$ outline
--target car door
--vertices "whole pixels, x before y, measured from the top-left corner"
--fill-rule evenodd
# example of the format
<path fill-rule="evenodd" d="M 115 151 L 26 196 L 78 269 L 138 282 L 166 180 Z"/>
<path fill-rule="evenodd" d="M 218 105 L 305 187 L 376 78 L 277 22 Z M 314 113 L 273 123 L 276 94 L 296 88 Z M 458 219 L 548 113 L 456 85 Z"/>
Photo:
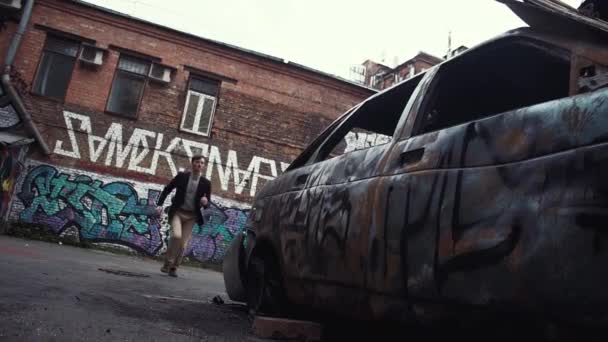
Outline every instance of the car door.
<path fill-rule="evenodd" d="M 541 160 L 535 164 L 524 162 L 590 143 L 592 134 L 575 133 L 583 128 L 605 127 L 600 115 L 592 115 L 600 102 L 600 93 L 589 98 L 571 98 L 571 74 L 572 57 L 570 51 L 534 37 L 520 35 L 492 41 L 453 59 L 433 70 L 421 84 L 421 95 L 412 106 L 402 132 L 386 160 L 376 196 L 386 212 L 377 219 L 377 235 L 371 236 L 370 257 L 379 261 L 370 269 L 369 282 L 370 289 L 382 295 L 401 299 L 414 309 L 437 303 L 453 303 L 484 304 L 496 300 L 516 298 L 525 277 L 513 273 L 524 257 L 522 248 L 534 248 L 529 243 L 541 242 L 537 230 L 538 208 L 550 198 L 542 195 L 553 182 Z M 385 313 L 391 312 L 391 302 L 381 307 Z M 581 118 L 584 107 L 595 108 Z"/>
<path fill-rule="evenodd" d="M 425 153 L 424 147 L 425 141 L 432 140 L 432 136 L 411 139 L 411 134 L 420 107 L 431 91 L 437 67 L 428 70 L 417 86 L 405 108 L 391 148 L 383 164 L 375 195 L 376 211 L 370 226 L 366 275 L 366 286 L 368 290 L 367 304 L 376 318 L 393 320 L 406 319 L 410 312 L 409 296 L 435 297 L 434 284 L 434 258 L 436 251 L 436 204 L 432 200 L 441 184 L 431 176 L 412 177 L 409 173 L 433 157 Z"/>
<path fill-rule="evenodd" d="M 287 294 L 297 302 L 314 306 L 320 309 L 335 308 L 355 314 L 358 308 L 363 277 L 363 270 L 360 261 L 366 254 L 365 243 L 366 229 L 372 207 L 368 205 L 371 193 L 367 190 L 373 187 L 375 168 L 388 145 L 354 151 L 293 170 L 294 176 L 290 177 L 294 185 L 301 185 L 302 189 L 284 193 L 274 205 L 280 208 L 281 215 L 277 222 L 280 226 L 284 263 L 284 275 L 292 292 Z"/>
<path fill-rule="evenodd" d="M 410 83 L 390 89 L 366 101 L 339 125 L 335 129 L 316 150 L 309 163 L 296 170 L 305 181 L 304 190 L 283 196 L 286 206 L 292 209 L 283 217 L 292 216 L 284 222 L 290 222 L 291 227 L 299 227 L 288 232 L 289 238 L 282 242 L 286 263 L 297 266 L 285 271 L 293 286 L 301 290 L 294 294 L 299 300 L 320 308 L 329 309 L 353 316 L 359 316 L 364 310 L 361 304 L 365 294 L 365 270 L 367 266 L 368 240 L 370 224 L 376 209 L 374 196 L 382 163 L 392 146 L 391 142 L 406 103 L 420 77 Z M 315 293 L 307 293 L 303 286 L 295 283 L 312 284 Z M 282 231 L 289 228 L 285 226 Z"/>

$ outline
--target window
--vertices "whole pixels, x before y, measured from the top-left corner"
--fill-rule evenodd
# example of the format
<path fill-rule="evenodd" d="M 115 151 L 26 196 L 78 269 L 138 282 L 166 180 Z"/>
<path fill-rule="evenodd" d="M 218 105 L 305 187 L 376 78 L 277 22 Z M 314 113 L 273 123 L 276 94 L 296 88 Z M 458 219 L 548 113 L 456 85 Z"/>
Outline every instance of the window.
<path fill-rule="evenodd" d="M 214 113 L 216 106 L 219 88 L 219 82 L 214 80 L 207 79 L 199 77 L 194 77 L 190 79 L 188 87 L 187 97 L 183 113 L 181 125 L 181 129 L 188 132 L 206 136 L 209 136 L 212 124 Z"/>
<path fill-rule="evenodd" d="M 152 62 L 125 55 L 120 57 L 116 72 L 114 78 L 107 106 L 109 112 L 120 114 L 131 117 L 136 117 L 150 68 Z"/>
<path fill-rule="evenodd" d="M 336 157 L 343 154 L 389 143 L 392 139 L 406 105 L 423 76 L 419 75 L 369 99 L 353 112 L 350 116 L 343 120 L 320 147 L 314 158 L 316 162 Z"/>
<path fill-rule="evenodd" d="M 383 80 L 383 73 L 379 73 L 379 74 L 374 75 L 371 77 L 371 81 L 370 86 L 377 89 L 381 88 Z"/>
<path fill-rule="evenodd" d="M 71 76 L 79 50 L 80 43 L 72 40 L 61 38 L 55 36 L 49 35 L 46 41 L 37 76 L 33 88 L 33 92 L 37 94 L 54 98 L 62 101 L 65 97 Z"/>
<path fill-rule="evenodd" d="M 364 65 L 355 65 L 350 68 L 350 77 L 353 81 L 358 83 L 363 84 L 365 83 L 366 69 Z"/>
<path fill-rule="evenodd" d="M 415 134 L 421 134 L 472 121 L 520 108 L 569 96 L 570 62 L 570 52 L 554 47 L 516 37 L 511 39 L 495 43 L 451 60 L 440 68 L 431 86 L 431 90 L 422 106 L 414 131 Z"/>

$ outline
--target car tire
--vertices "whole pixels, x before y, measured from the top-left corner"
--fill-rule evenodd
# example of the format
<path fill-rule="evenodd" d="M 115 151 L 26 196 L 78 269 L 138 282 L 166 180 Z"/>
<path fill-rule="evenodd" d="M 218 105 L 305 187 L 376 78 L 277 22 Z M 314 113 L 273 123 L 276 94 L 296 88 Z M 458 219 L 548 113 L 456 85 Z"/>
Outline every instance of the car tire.
<path fill-rule="evenodd" d="M 232 241 L 224 257 L 222 264 L 222 270 L 226 292 L 230 299 L 237 302 L 246 302 L 246 289 L 245 285 L 246 279 L 245 251 L 243 243 L 244 236 L 239 233 Z"/>
<path fill-rule="evenodd" d="M 251 313 L 255 315 L 263 315 L 275 317 L 280 317 L 286 315 L 286 298 L 282 283 L 280 268 L 276 259 L 272 257 L 272 254 L 266 253 L 254 253 L 251 257 L 247 269 L 247 304 Z"/>

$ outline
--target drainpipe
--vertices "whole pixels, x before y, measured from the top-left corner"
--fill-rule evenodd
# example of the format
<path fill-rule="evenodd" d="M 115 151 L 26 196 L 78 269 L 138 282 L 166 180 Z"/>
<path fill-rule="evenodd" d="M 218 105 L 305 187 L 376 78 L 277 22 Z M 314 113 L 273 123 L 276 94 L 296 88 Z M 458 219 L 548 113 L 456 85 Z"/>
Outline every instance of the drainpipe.
<path fill-rule="evenodd" d="M 12 65 L 24 34 L 27 28 L 31 15 L 35 0 L 24 0 L 26 4 L 23 11 L 18 28 L 13 37 L 7 52 L 1 80 L 2 85 L 9 98 L 20 116 L 26 128 L 34 137 L 41 147 L 42 151 L 45 155 L 50 155 L 51 152 L 46 142 L 41 135 L 38 129 L 34 123 L 21 98 L 13 86 L 11 82 L 10 74 L 12 69 Z"/>

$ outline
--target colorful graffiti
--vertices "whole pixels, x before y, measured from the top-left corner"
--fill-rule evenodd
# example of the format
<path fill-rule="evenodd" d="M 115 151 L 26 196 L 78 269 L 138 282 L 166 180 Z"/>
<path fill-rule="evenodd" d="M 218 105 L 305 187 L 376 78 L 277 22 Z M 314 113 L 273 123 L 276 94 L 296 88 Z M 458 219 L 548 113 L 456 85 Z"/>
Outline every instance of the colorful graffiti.
<path fill-rule="evenodd" d="M 235 236 L 242 231 L 248 216 L 248 210 L 232 208 L 222 208 L 212 203 L 209 209 L 205 210 L 205 224 L 201 226 L 196 225 L 193 230 L 193 235 L 189 245 L 184 255 L 201 261 L 216 262 L 221 262 L 230 243 Z"/>
<path fill-rule="evenodd" d="M 61 234 L 68 229 L 76 229 L 79 233 L 79 238 L 83 240 L 116 244 L 129 247 L 147 255 L 160 255 L 166 248 L 167 237 L 169 226 L 155 214 L 156 202 L 162 186 L 144 186 L 121 180 L 110 179 L 104 176 L 97 177 L 93 174 L 85 174 L 72 170 L 60 171 L 53 166 L 43 164 L 31 167 L 24 175 L 16 194 L 20 203 L 13 203 L 12 217 L 20 222 L 43 224 L 57 234 Z M 206 221 L 204 225 L 195 227 L 190 244 L 185 252 L 186 256 L 202 261 L 221 262 L 230 242 L 238 232 L 242 230 L 249 212 L 245 209 L 223 207 L 215 202 L 205 213 Z M 217 197 L 216 202 L 222 199 Z"/>
<path fill-rule="evenodd" d="M 81 239 L 103 242 L 117 242 L 153 255 L 159 252 L 163 244 L 160 229 L 160 221 L 154 210 L 154 203 L 160 192 L 152 190 L 148 192 L 148 197 L 140 199 L 135 189 L 129 184 L 118 182 L 105 184 L 86 175 L 80 175 L 71 179 L 68 174 L 58 172 L 53 166 L 41 165 L 31 170 L 26 177 L 17 196 L 23 203 L 25 207 L 18 217 L 20 221 L 28 223 L 41 223 L 52 229 L 55 233 L 60 234 L 67 228 L 75 226 L 79 229 Z"/>
<path fill-rule="evenodd" d="M 15 182 L 22 169 L 21 157 L 25 151 L 26 147 L 24 146 L 18 146 L 16 147 L 4 147 L 0 148 L 0 217 L 3 221 L 8 212 L 11 196 Z"/>

